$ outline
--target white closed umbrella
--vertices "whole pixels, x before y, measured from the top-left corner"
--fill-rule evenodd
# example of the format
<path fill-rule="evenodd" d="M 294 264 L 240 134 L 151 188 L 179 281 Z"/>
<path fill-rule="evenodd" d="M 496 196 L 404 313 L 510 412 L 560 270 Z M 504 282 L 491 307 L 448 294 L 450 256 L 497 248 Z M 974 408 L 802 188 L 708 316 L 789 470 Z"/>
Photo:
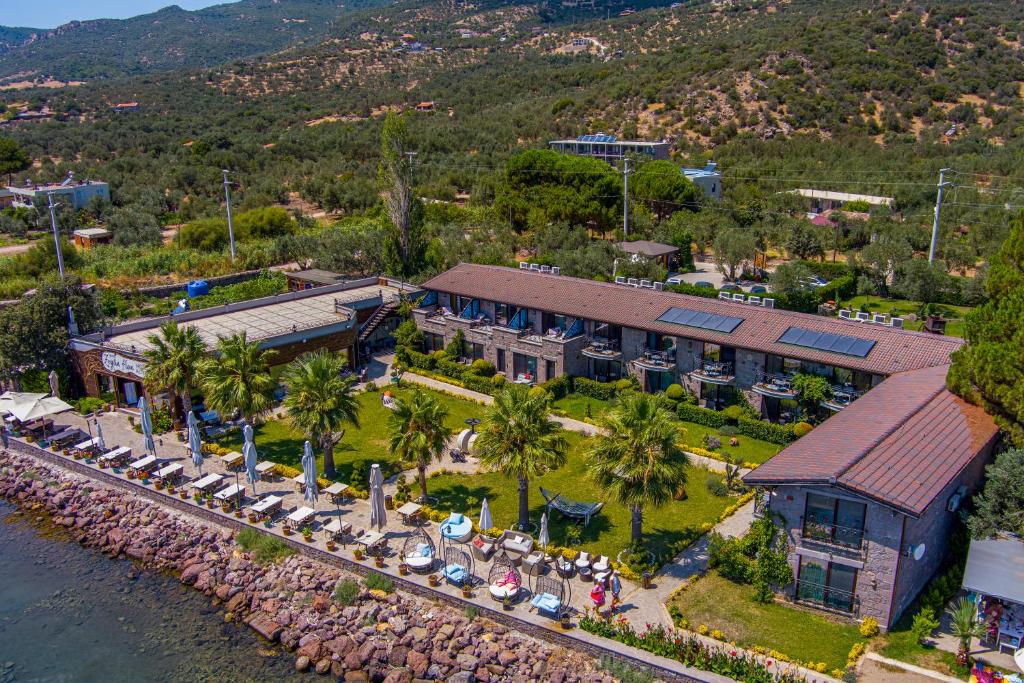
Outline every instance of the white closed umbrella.
<path fill-rule="evenodd" d="M 191 451 L 191 458 L 193 463 L 197 468 L 201 476 L 202 473 L 203 457 L 201 448 L 202 446 L 198 420 L 194 412 L 190 410 L 187 415 L 188 435 L 189 450 Z"/>
<path fill-rule="evenodd" d="M 144 440 L 145 451 L 155 456 L 155 443 L 153 437 L 153 430 L 152 417 L 148 402 L 145 397 L 141 397 L 138 402 L 138 408 L 141 414 L 141 427 Z"/>
<path fill-rule="evenodd" d="M 96 441 L 97 447 L 101 453 L 106 451 L 106 447 L 101 425 L 96 419 L 95 423 L 96 431 Z"/>
<path fill-rule="evenodd" d="M 479 520 L 479 528 L 484 532 L 494 527 L 492 517 L 487 499 L 485 498 L 482 503 L 482 505 Z"/>
<path fill-rule="evenodd" d="M 382 529 L 386 523 L 386 512 L 383 489 L 383 477 L 379 464 L 373 464 L 371 468 L 369 480 L 370 490 L 369 500 L 371 509 L 370 522 L 370 527 L 376 527 L 378 531 Z"/>
<path fill-rule="evenodd" d="M 550 539 L 548 525 L 548 519 L 546 513 L 544 513 L 541 518 L 539 535 L 538 536 L 538 542 L 545 551 L 547 546 L 550 542 Z"/>

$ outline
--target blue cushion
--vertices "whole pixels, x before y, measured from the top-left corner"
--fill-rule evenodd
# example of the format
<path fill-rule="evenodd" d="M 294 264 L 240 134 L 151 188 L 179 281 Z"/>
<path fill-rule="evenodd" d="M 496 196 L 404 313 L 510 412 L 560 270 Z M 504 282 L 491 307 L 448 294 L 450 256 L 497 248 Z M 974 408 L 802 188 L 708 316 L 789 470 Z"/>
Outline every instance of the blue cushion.
<path fill-rule="evenodd" d="M 547 612 L 555 612 L 560 608 L 561 604 L 560 600 L 556 596 L 546 593 L 536 594 L 530 603 L 536 608 Z"/>
<path fill-rule="evenodd" d="M 453 581 L 462 581 L 466 576 L 466 572 L 464 568 L 459 565 L 447 565 L 444 570 L 444 573 L 447 578 Z"/>
<path fill-rule="evenodd" d="M 462 513 L 454 513 L 454 512 L 450 514 L 449 521 L 454 525 L 459 526 L 462 524 L 464 516 Z"/>

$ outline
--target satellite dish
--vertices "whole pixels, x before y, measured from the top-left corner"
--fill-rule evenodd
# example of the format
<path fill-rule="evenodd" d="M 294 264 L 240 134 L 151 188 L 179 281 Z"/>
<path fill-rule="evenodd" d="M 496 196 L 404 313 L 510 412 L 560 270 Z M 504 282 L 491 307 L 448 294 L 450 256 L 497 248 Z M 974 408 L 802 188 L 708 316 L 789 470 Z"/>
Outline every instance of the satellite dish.
<path fill-rule="evenodd" d="M 911 547 L 911 554 L 915 561 L 920 561 L 924 557 L 926 550 L 926 545 L 923 543 L 921 543 Z"/>

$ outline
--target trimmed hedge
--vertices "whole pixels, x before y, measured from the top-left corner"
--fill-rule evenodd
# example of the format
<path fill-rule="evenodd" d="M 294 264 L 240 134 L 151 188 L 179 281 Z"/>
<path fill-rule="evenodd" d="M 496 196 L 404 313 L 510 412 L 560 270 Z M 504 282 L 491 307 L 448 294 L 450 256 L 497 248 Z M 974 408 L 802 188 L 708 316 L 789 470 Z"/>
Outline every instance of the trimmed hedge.
<path fill-rule="evenodd" d="M 797 439 L 792 424 L 781 425 L 747 417 L 741 417 L 738 421 L 738 428 L 740 433 L 746 436 L 779 445 L 786 445 Z"/>
<path fill-rule="evenodd" d="M 617 390 L 616 383 L 603 383 L 583 377 L 575 377 L 572 382 L 575 393 L 592 398 L 600 400 L 610 400 L 615 397 Z"/>
<path fill-rule="evenodd" d="M 485 377 L 469 372 L 465 372 L 460 378 L 465 388 L 481 393 L 491 395 L 495 393 L 497 389 L 492 381 L 490 377 Z"/>
<path fill-rule="evenodd" d="M 436 364 L 436 368 L 440 373 L 453 378 L 462 379 L 468 374 L 466 366 L 451 360 L 439 359 Z"/>
<path fill-rule="evenodd" d="M 705 426 L 715 428 L 719 428 L 726 424 L 726 418 L 723 413 L 716 411 L 685 403 L 680 403 L 677 407 L 677 415 L 680 420 L 691 422 Z"/>
<path fill-rule="evenodd" d="M 541 385 L 551 396 L 553 400 L 559 399 L 573 392 L 574 381 L 572 375 L 564 374 L 549 380 Z"/>
<path fill-rule="evenodd" d="M 857 291 L 856 282 L 856 277 L 851 274 L 836 279 L 821 287 L 816 290 L 820 302 L 824 303 L 830 300 L 837 301 L 850 298 L 856 295 Z"/>

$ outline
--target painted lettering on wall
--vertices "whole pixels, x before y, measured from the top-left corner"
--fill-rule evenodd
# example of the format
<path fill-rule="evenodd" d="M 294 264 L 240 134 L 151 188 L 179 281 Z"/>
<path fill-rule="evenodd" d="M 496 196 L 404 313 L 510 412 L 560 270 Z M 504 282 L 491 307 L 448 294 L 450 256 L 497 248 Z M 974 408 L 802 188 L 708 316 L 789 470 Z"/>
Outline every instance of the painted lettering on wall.
<path fill-rule="evenodd" d="M 103 352 L 101 355 L 101 362 L 103 367 L 110 372 L 133 375 L 141 379 L 145 377 L 145 365 L 143 362 L 133 359 L 111 352 Z"/>

